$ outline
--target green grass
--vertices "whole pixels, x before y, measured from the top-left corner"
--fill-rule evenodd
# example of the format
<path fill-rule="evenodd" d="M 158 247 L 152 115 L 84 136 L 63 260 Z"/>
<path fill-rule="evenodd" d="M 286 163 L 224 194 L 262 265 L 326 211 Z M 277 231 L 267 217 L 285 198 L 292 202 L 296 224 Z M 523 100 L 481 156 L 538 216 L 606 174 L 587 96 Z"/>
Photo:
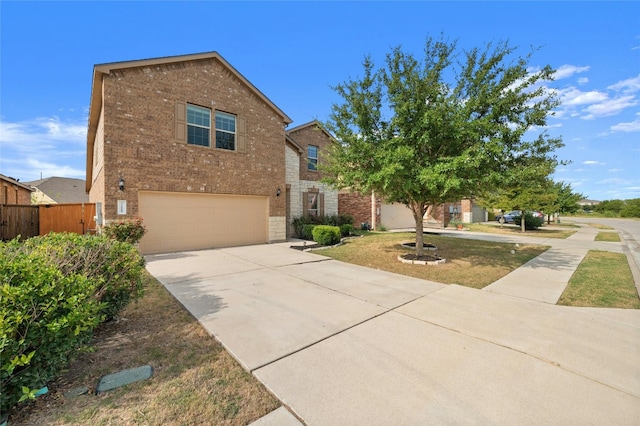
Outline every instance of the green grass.
<path fill-rule="evenodd" d="M 595 228 L 603 230 L 614 230 L 614 228 L 610 226 L 606 225 L 599 224 L 595 223 L 590 223 L 586 224 L 588 225 Z"/>
<path fill-rule="evenodd" d="M 502 227 L 498 224 L 476 223 L 472 223 L 464 225 L 469 231 L 508 235 L 526 236 L 548 238 L 565 239 L 574 234 L 576 231 L 568 229 L 545 229 L 544 227 L 537 230 L 530 230 L 522 232 L 519 226 L 506 224 Z"/>
<path fill-rule="evenodd" d="M 347 240 L 343 245 L 317 252 L 341 261 L 447 284 L 454 283 L 475 288 L 481 288 L 499 279 L 549 248 L 537 245 L 522 245 L 516 248 L 514 244 L 454 238 L 430 234 L 425 234 L 425 243 L 432 243 L 438 248 L 437 254 L 447 260 L 445 264 L 434 266 L 428 266 L 404 264 L 397 260 L 398 255 L 414 252 L 401 246 L 402 242 L 415 242 L 415 233 L 383 233 L 371 232 L 362 237 Z M 512 249 L 515 253 L 511 254 Z"/>
<path fill-rule="evenodd" d="M 624 254 L 601 251 L 589 251 L 570 280 L 558 303 L 562 305 L 571 306 L 640 309 L 640 300 L 635 286 L 633 277 L 626 258 Z"/>
<path fill-rule="evenodd" d="M 620 242 L 620 237 L 618 233 L 616 232 L 600 232 L 595 236 L 595 241 L 612 242 Z"/>

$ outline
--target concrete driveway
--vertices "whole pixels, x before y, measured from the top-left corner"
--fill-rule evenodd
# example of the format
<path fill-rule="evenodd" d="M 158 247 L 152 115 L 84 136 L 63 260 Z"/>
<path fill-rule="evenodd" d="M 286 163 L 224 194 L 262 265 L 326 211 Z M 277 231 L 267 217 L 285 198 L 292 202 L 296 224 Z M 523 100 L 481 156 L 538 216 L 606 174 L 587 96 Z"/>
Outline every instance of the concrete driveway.
<path fill-rule="evenodd" d="M 255 423 L 267 424 L 349 425 L 497 424 L 640 424 L 640 312 L 631 310 L 570 308 L 504 294 L 436 283 L 342 263 L 319 255 L 292 250 L 289 243 L 147 256 L 147 269 L 215 336 L 240 363 L 266 385 L 286 406 Z"/>

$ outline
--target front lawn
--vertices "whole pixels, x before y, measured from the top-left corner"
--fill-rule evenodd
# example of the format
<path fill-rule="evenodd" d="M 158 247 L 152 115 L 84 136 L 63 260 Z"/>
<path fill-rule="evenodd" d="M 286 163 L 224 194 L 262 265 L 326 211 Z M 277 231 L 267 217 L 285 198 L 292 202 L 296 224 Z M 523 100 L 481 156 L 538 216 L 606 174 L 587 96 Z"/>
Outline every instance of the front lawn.
<path fill-rule="evenodd" d="M 514 246 L 516 244 L 454 238 L 425 233 L 425 243 L 434 244 L 438 249 L 436 254 L 446 259 L 446 263 L 438 266 L 428 266 L 404 264 L 397 260 L 397 255 L 414 252 L 401 246 L 405 242 L 415 242 L 415 233 L 380 233 L 372 232 L 358 238 L 348 239 L 344 245 L 316 252 L 341 261 L 447 284 L 453 283 L 475 288 L 482 288 L 492 283 L 548 249 L 548 246 L 528 245 Z"/>

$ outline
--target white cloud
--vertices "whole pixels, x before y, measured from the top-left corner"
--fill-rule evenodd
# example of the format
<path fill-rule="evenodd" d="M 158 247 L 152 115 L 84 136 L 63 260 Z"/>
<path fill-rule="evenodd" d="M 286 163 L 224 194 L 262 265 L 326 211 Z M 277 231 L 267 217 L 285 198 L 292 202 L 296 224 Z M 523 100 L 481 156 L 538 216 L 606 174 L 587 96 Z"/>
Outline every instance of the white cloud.
<path fill-rule="evenodd" d="M 609 86 L 607 88 L 611 90 L 620 91 L 624 93 L 634 93 L 640 91 L 640 74 L 636 77 L 630 78 L 619 82 Z"/>
<path fill-rule="evenodd" d="M 586 160 L 582 162 L 582 164 L 587 165 L 603 165 L 606 163 L 602 163 L 598 161 L 592 160 Z"/>
<path fill-rule="evenodd" d="M 597 104 L 591 105 L 584 110 L 589 113 L 585 116 L 581 117 L 582 119 L 589 120 L 601 117 L 614 115 L 627 108 L 638 104 L 634 96 L 630 95 L 614 99 L 611 99 Z"/>
<path fill-rule="evenodd" d="M 633 132 L 640 132 L 640 113 L 636 113 L 637 118 L 633 121 L 629 122 L 625 122 L 614 125 L 610 127 L 610 130 L 614 132 L 624 132 L 628 133 Z"/>
<path fill-rule="evenodd" d="M 554 79 L 557 80 L 570 77 L 577 73 L 581 73 L 589 70 L 591 66 L 582 66 L 582 67 L 571 65 L 563 65 L 558 68 L 554 74 Z"/>
<path fill-rule="evenodd" d="M 10 122 L 0 119 L 0 173 L 18 178 L 22 181 L 28 181 L 50 176 L 73 177 L 84 178 L 85 173 L 86 149 L 86 133 L 87 129 L 86 118 L 75 121 L 63 121 L 57 117 L 39 118 L 17 122 Z"/>
<path fill-rule="evenodd" d="M 622 172 L 623 170 L 624 169 L 615 168 L 611 168 L 613 169 L 609 169 L 608 172 L 614 172 L 612 173 Z"/>
<path fill-rule="evenodd" d="M 589 82 L 589 79 L 586 77 L 582 77 L 577 80 L 579 82 L 577 83 L 581 85 L 585 84 Z"/>
<path fill-rule="evenodd" d="M 558 91 L 560 98 L 561 103 L 566 106 L 575 105 L 579 105 L 592 104 L 604 101 L 608 99 L 608 95 L 604 92 L 594 91 L 584 92 L 574 87 L 570 87 L 570 88 Z"/>
<path fill-rule="evenodd" d="M 86 120 L 81 123 L 77 122 L 63 122 L 57 117 L 41 118 L 15 123 L 0 121 L 0 143 L 13 145 L 26 143 L 33 144 L 39 144 L 44 141 L 47 142 L 65 142 L 80 143 L 84 144 L 86 141 L 87 127 Z"/>
<path fill-rule="evenodd" d="M 634 183 L 633 181 L 629 179 L 617 178 L 606 178 L 595 183 L 600 184 L 602 184 L 620 186 L 626 186 L 630 185 Z"/>

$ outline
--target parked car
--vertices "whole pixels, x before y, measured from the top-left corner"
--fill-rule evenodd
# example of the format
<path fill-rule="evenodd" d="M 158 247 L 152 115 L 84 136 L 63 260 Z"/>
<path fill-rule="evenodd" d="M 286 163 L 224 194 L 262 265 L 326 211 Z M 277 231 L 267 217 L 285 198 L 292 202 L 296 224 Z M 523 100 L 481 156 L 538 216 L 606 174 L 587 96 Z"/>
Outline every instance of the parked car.
<path fill-rule="evenodd" d="M 496 217 L 496 222 L 500 222 L 501 217 L 505 216 L 504 217 L 504 223 L 514 223 L 515 221 L 515 217 L 517 217 L 521 216 L 521 212 L 519 210 L 515 210 L 507 213 L 503 215 L 504 214 L 497 214 Z M 538 217 L 542 218 L 544 217 L 543 213 L 536 211 L 532 211 L 531 213 L 534 217 Z"/>
<path fill-rule="evenodd" d="M 495 218 L 497 222 L 501 222 L 501 218 L 504 217 L 504 223 L 514 223 L 514 219 L 516 216 L 520 216 L 520 211 L 515 210 L 517 211 L 513 211 L 503 214 L 497 214 Z"/>

